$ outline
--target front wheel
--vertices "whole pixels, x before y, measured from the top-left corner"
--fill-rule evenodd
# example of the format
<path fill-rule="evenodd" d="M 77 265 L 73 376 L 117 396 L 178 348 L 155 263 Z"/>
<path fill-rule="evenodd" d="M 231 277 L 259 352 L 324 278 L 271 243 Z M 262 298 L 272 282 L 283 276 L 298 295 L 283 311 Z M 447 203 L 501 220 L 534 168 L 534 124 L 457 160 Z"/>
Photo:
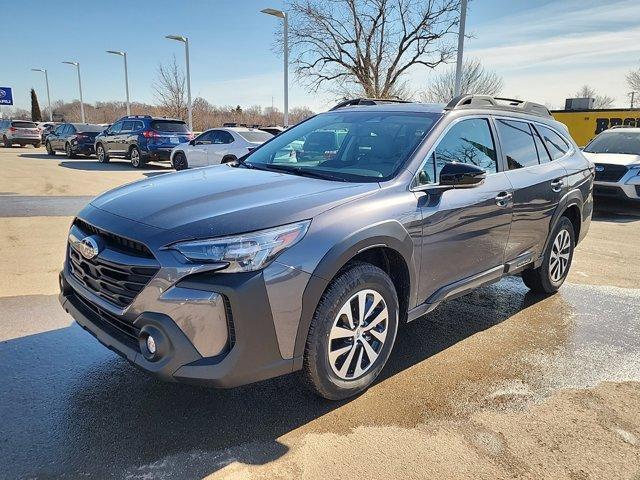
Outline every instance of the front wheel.
<path fill-rule="evenodd" d="M 109 157 L 105 150 L 104 146 L 102 144 L 98 144 L 96 147 L 96 156 L 99 163 L 108 163 L 109 161 Z"/>
<path fill-rule="evenodd" d="M 377 378 L 387 361 L 394 345 L 398 327 L 399 305 L 396 291 L 393 283 L 387 274 L 379 268 L 367 263 L 354 263 L 335 278 L 324 293 L 317 307 L 310 326 L 304 353 L 303 376 L 308 386 L 318 395 L 331 400 L 340 400 L 357 394 L 369 387 Z"/>
<path fill-rule="evenodd" d="M 12 147 L 12 142 L 5 136 L 3 136 L 3 147 L 9 148 Z"/>
<path fill-rule="evenodd" d="M 56 154 L 56 153 L 51 146 L 50 142 L 48 140 L 45 144 L 46 151 L 48 155 L 53 156 Z"/>
<path fill-rule="evenodd" d="M 562 217 L 550 236 L 551 239 L 544 254 L 542 265 L 535 269 L 529 269 L 522 272 L 522 278 L 526 286 L 534 292 L 551 294 L 556 292 L 564 282 L 568 274 L 571 265 L 575 244 L 575 234 L 573 225 L 568 218 Z"/>
<path fill-rule="evenodd" d="M 180 152 L 176 152 L 176 153 L 173 158 L 173 166 L 176 171 L 178 171 L 183 170 L 188 168 L 188 164 L 187 159 L 184 153 Z"/>
<path fill-rule="evenodd" d="M 222 164 L 234 162 L 238 159 L 233 155 L 227 155 L 222 158 L 221 163 Z"/>
<path fill-rule="evenodd" d="M 68 142 L 65 146 L 65 153 L 67 158 L 71 159 L 75 158 L 75 154 L 73 152 L 69 143 Z"/>

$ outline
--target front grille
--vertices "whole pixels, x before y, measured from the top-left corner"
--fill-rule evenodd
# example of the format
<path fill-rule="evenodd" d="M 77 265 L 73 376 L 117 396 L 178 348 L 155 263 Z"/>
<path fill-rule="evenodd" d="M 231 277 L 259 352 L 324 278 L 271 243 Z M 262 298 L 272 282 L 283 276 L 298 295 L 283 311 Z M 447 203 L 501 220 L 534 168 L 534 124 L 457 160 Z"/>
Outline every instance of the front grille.
<path fill-rule="evenodd" d="M 628 169 L 627 167 L 621 165 L 609 164 L 596 164 L 596 168 L 595 179 L 596 181 L 617 182 L 627 173 Z M 599 167 L 603 168 L 603 171 L 597 171 Z"/>
<path fill-rule="evenodd" d="M 90 259 L 86 258 L 70 244 L 68 253 L 69 267 L 72 275 L 86 288 L 102 298 L 121 308 L 127 307 L 149 282 L 159 269 L 155 262 L 149 262 L 149 257 L 154 258 L 148 248 L 140 243 L 119 236 L 102 230 L 78 219 L 73 224 L 86 234 L 98 237 L 106 244 L 106 248 L 116 253 L 115 256 L 105 255 L 103 251 L 97 256 Z"/>
<path fill-rule="evenodd" d="M 105 240 L 110 247 L 124 252 L 147 258 L 154 258 L 152 253 L 144 244 L 100 229 L 78 218 L 76 218 L 73 224 L 77 226 L 88 235 L 98 235 Z"/>
<path fill-rule="evenodd" d="M 616 197 L 624 195 L 622 190 L 618 187 L 612 186 L 594 185 L 594 194 L 600 196 L 607 196 Z"/>
<path fill-rule="evenodd" d="M 111 335 L 135 350 L 139 352 L 139 341 L 138 341 L 140 330 L 132 324 L 126 320 L 111 314 L 103 309 L 86 300 L 81 296 L 74 292 L 69 298 L 76 308 L 82 312 L 90 321 Z"/>

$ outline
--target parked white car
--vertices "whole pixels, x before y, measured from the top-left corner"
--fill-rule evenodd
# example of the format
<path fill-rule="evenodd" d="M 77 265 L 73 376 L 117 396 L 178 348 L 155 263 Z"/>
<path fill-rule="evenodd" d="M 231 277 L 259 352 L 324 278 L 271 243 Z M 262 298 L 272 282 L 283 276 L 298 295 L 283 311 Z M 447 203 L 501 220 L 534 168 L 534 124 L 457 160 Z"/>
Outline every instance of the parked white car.
<path fill-rule="evenodd" d="M 177 170 L 182 170 L 187 168 L 208 166 L 231 162 L 245 155 L 250 151 L 274 136 L 258 129 L 243 127 L 226 127 L 224 128 L 216 128 L 205 131 L 189 142 L 177 145 L 172 151 L 170 158 L 172 166 Z"/>

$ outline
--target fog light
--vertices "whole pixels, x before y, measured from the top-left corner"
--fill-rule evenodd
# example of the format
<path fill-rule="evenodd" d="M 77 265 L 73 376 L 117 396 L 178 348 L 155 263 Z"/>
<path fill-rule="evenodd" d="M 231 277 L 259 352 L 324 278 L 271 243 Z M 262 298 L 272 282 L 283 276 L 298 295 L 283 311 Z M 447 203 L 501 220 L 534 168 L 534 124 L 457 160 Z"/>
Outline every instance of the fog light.
<path fill-rule="evenodd" d="M 156 351 L 156 344 L 155 339 L 150 334 L 146 339 L 146 345 L 148 350 L 150 354 L 155 355 Z"/>

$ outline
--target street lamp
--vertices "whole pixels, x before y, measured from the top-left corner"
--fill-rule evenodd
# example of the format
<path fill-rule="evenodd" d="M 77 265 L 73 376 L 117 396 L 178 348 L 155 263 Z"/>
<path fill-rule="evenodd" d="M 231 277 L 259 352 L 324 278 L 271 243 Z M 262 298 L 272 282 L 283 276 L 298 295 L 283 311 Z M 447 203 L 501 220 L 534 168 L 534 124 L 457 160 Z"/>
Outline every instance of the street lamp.
<path fill-rule="evenodd" d="M 191 90 L 190 79 L 189 49 L 189 44 L 188 37 L 177 35 L 166 35 L 165 38 L 185 43 L 186 66 L 187 86 L 188 113 L 188 117 L 189 129 L 193 132 L 192 115 Z"/>
<path fill-rule="evenodd" d="M 48 105 L 50 122 L 54 121 L 53 120 L 52 116 L 52 112 L 50 98 L 50 92 L 48 78 L 48 73 L 46 69 L 34 68 L 30 69 L 33 71 L 39 72 L 43 72 L 45 76 L 46 85 L 47 93 Z"/>
<path fill-rule="evenodd" d="M 270 15 L 283 19 L 284 25 L 283 35 L 284 57 L 284 126 L 287 127 L 289 122 L 288 121 L 288 64 L 289 62 L 288 57 L 289 53 L 288 44 L 288 18 L 287 13 L 276 9 L 268 8 L 261 10 L 261 12 Z"/>
<path fill-rule="evenodd" d="M 456 71 L 454 93 L 454 98 L 461 94 L 461 88 L 463 64 L 463 55 L 464 39 L 466 19 L 467 4 L 467 0 L 461 0 L 461 9 L 459 26 Z"/>
<path fill-rule="evenodd" d="M 62 63 L 71 65 L 76 67 L 77 69 L 78 80 L 80 100 L 81 114 L 81 121 L 82 123 L 86 123 L 85 121 L 85 117 L 83 101 L 82 94 L 81 78 L 80 71 L 80 66 L 79 62 L 65 61 L 62 62 Z"/>
<path fill-rule="evenodd" d="M 107 53 L 122 56 L 124 60 L 125 85 L 126 91 L 126 107 L 127 115 L 131 115 L 129 92 L 128 75 L 127 60 L 127 56 L 126 52 L 120 51 L 114 51 L 108 50 Z"/>

